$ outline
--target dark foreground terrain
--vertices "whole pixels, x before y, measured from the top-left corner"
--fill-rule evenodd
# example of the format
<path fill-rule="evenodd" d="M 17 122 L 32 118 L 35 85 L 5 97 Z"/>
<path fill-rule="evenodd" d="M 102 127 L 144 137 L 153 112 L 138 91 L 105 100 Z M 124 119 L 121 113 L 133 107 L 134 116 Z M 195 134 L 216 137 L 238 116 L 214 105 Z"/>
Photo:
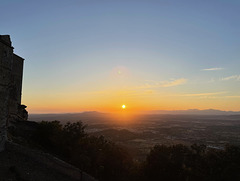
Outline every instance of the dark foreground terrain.
<path fill-rule="evenodd" d="M 92 128 L 88 128 L 88 132 L 86 132 L 87 128 L 82 122 L 77 122 L 62 124 L 58 121 L 49 122 L 43 121 L 39 123 L 26 121 L 27 122 L 16 122 L 14 127 L 9 130 L 9 134 L 14 142 L 29 148 L 36 150 L 41 150 L 40 152 L 47 152 L 71 164 L 101 181 L 153 181 L 157 180 L 172 181 L 223 181 L 227 180 L 234 181 L 240 180 L 240 146 L 227 144 L 221 148 L 211 146 L 203 144 L 157 144 L 151 147 L 142 159 L 137 159 L 134 151 L 119 143 L 131 139 L 138 139 L 139 134 L 141 135 L 141 129 L 135 130 L 133 128 L 123 129 L 118 125 L 113 130 L 105 129 L 104 126 L 96 132 L 91 131 Z M 74 169 L 69 173 L 67 165 L 65 170 L 61 172 L 60 163 L 55 166 L 51 160 L 49 165 L 47 158 L 35 155 L 31 156 L 31 152 L 26 152 L 25 156 L 20 156 L 19 163 L 14 159 L 5 169 L 4 173 L 9 174 L 16 179 L 21 178 L 28 178 L 27 175 L 31 172 L 37 179 L 36 171 L 46 173 L 50 170 L 49 175 L 54 174 L 59 172 L 61 176 L 58 180 L 64 180 L 65 176 L 70 178 L 75 176 L 79 178 L 79 172 Z M 10 148 L 1 159 L 14 158 L 19 156 L 6 156 L 12 152 Z M 23 161 L 25 166 L 29 164 L 32 168 L 28 171 L 20 166 Z M 13 148 L 12 154 L 19 154 Z M 109 139 L 104 137 L 102 133 L 108 135 Z M 24 151 L 20 151 L 19 155 L 23 155 Z M 111 140 L 118 140 L 117 144 Z M 35 167 L 31 163 L 38 163 Z M 156 125 L 150 129 L 158 128 Z M 5 165 L 9 162 L 5 160 Z M 46 168 L 41 168 L 41 164 Z"/>
<path fill-rule="evenodd" d="M 0 153 L 0 181 L 77 181 L 81 180 L 90 181 L 95 181 L 95 179 L 73 166 L 51 155 L 41 151 L 34 149 L 30 149 L 15 143 L 7 142 L 5 151 Z"/>
<path fill-rule="evenodd" d="M 86 128 L 86 132 L 94 136 L 99 136 L 103 135 L 106 139 L 110 140 L 128 149 L 134 158 L 138 160 L 144 160 L 154 145 L 163 144 L 168 146 L 172 145 L 181 144 L 189 146 L 196 143 L 205 145 L 209 148 L 224 149 L 225 145 L 228 144 L 240 146 L 240 114 L 231 115 L 232 112 L 228 112 L 208 110 L 203 112 L 194 110 L 196 114 L 190 114 L 186 115 L 182 114 L 177 115 L 169 114 L 148 114 L 136 116 L 135 121 L 129 120 L 123 120 L 123 124 L 121 121 L 113 119 L 110 115 L 96 112 L 89 112 L 73 114 L 56 114 L 34 115 L 30 115 L 30 119 L 36 121 L 42 121 L 40 120 L 51 121 L 58 120 L 64 124 L 67 120 L 73 122 L 81 120 L 83 123 L 88 125 Z M 207 115 L 210 113 L 214 113 L 217 115 Z"/>

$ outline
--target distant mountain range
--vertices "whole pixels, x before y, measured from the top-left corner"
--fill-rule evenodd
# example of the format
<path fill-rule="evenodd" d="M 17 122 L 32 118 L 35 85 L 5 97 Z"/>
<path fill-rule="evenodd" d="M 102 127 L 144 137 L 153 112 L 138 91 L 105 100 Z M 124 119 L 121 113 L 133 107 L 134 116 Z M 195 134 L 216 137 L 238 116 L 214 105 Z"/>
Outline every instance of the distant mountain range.
<path fill-rule="evenodd" d="M 110 121 L 112 121 L 112 113 L 103 113 L 95 111 L 88 111 L 90 112 L 74 113 L 54 114 L 30 114 L 29 116 L 29 120 L 34 121 L 43 121 L 41 120 L 50 121 L 56 120 L 63 121 L 70 121 L 85 120 L 89 122 L 93 121 L 93 122 L 101 120 L 101 122 Z M 172 115 L 214 115 L 218 116 L 221 115 L 225 116 L 234 115 L 240 115 L 240 112 L 228 111 L 224 111 L 211 109 L 203 110 L 194 109 L 191 109 L 187 110 L 173 110 L 171 111 L 161 110 L 145 111 L 140 113 L 143 115 L 155 115 L 159 114 Z"/>
<path fill-rule="evenodd" d="M 48 121 L 52 121 L 56 120 L 65 122 L 68 121 L 77 121 L 84 120 L 91 121 L 95 121 L 99 120 L 106 121 L 110 120 L 110 114 L 106 113 L 103 113 L 95 111 L 88 111 L 90 112 L 74 113 L 70 113 L 46 114 L 29 114 L 29 120 L 34 121 L 43 121 L 41 120 Z"/>
<path fill-rule="evenodd" d="M 228 111 L 224 111 L 212 109 L 201 110 L 197 109 L 191 109 L 187 110 L 158 110 L 148 111 L 145 113 L 150 114 L 169 114 L 173 115 L 171 114 L 182 115 L 240 115 L 240 112 Z"/>

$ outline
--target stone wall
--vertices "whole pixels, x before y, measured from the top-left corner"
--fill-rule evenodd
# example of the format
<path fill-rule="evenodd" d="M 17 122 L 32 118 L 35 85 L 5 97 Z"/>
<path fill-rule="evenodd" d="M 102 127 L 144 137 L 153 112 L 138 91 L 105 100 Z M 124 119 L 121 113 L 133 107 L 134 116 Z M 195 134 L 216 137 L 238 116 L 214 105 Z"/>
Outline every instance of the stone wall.
<path fill-rule="evenodd" d="M 24 59 L 14 54 L 13 55 L 13 61 L 11 75 L 11 81 L 10 94 L 9 110 L 10 114 L 17 114 L 18 112 L 19 107 L 21 104 L 22 87 L 23 69 L 23 65 Z"/>
<path fill-rule="evenodd" d="M 0 151 L 4 149 L 4 145 L 6 140 L 6 129 L 8 116 L 9 112 L 8 113 L 9 103 L 9 90 L 11 82 L 11 73 L 13 57 L 13 49 L 11 45 L 10 37 L 8 36 L 0 36 Z"/>
<path fill-rule="evenodd" d="M 8 119 L 11 114 L 15 114 L 17 115 L 19 111 L 19 108 L 21 105 L 22 79 L 23 71 L 23 59 L 13 53 L 13 49 L 11 41 L 9 35 L 0 35 L 0 151 L 4 149 L 4 145 L 7 138 L 7 129 Z"/>

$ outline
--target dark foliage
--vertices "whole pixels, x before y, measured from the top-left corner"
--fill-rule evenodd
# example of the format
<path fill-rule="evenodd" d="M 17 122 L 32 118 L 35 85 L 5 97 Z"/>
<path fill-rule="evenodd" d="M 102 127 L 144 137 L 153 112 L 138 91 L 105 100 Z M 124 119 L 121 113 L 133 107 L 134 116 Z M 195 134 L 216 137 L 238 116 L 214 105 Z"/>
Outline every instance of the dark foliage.
<path fill-rule="evenodd" d="M 143 166 L 142 180 L 161 180 L 176 181 L 174 180 L 183 181 L 224 181 L 228 180 L 234 181 L 240 180 L 240 148 L 235 146 L 228 146 L 223 150 L 207 149 L 205 145 L 197 145 L 195 144 L 189 147 L 182 145 L 167 146 L 163 145 L 158 145 L 153 148 L 147 158 Z"/>
<path fill-rule="evenodd" d="M 35 134 L 34 139 L 45 149 L 53 154 L 60 156 L 61 158 L 83 170 L 99 179 L 99 180 L 110 181 L 114 180 L 118 181 L 129 180 L 130 176 L 130 171 L 133 165 L 132 159 L 127 152 L 113 143 L 106 140 L 103 136 L 97 137 L 88 136 L 84 131 L 85 127 L 81 122 L 73 123 L 67 123 L 66 125 L 62 126 L 59 121 L 48 122 L 42 121 L 39 125 L 38 129 Z"/>
<path fill-rule="evenodd" d="M 158 180 L 169 181 L 224 181 L 226 180 L 231 181 L 240 180 L 240 148 L 236 146 L 227 145 L 224 150 L 211 149 L 206 147 L 205 145 L 197 145 L 195 144 L 190 147 L 181 144 L 171 146 L 161 145 L 157 145 L 152 149 L 143 163 L 134 162 L 130 155 L 122 148 L 107 140 L 103 136 L 97 137 L 89 136 L 84 132 L 85 127 L 81 122 L 73 123 L 68 123 L 63 126 L 58 121 L 48 122 L 43 121 L 39 125 L 34 135 L 34 140 L 44 149 L 58 156 L 81 169 L 94 176 L 101 181 L 126 181 L 130 180 L 143 181 L 154 181 Z"/>

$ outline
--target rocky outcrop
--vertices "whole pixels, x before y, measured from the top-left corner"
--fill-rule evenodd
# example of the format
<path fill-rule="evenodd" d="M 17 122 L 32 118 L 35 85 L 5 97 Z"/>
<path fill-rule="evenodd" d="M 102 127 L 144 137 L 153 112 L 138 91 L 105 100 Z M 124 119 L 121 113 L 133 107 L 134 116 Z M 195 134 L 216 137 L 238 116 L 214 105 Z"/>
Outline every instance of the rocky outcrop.
<path fill-rule="evenodd" d="M 22 180 L 27 181 L 97 181 L 94 178 L 77 168 L 50 154 L 43 151 L 42 147 L 37 144 L 33 141 L 34 134 L 38 128 L 39 123 L 31 121 L 17 120 L 12 120 L 9 126 L 8 130 L 9 138 L 5 145 L 5 150 L 0 153 L 0 181 L 9 181 L 7 180 L 16 181 Z"/>
<path fill-rule="evenodd" d="M 4 151 L 0 153 L 0 180 L 3 181 L 9 181 L 7 180 L 16 181 L 22 180 L 27 181 L 96 181 L 95 179 L 84 172 L 73 166 L 49 154 L 42 152 L 38 150 L 33 150 L 17 144 L 9 142 L 6 142 L 6 146 Z"/>

